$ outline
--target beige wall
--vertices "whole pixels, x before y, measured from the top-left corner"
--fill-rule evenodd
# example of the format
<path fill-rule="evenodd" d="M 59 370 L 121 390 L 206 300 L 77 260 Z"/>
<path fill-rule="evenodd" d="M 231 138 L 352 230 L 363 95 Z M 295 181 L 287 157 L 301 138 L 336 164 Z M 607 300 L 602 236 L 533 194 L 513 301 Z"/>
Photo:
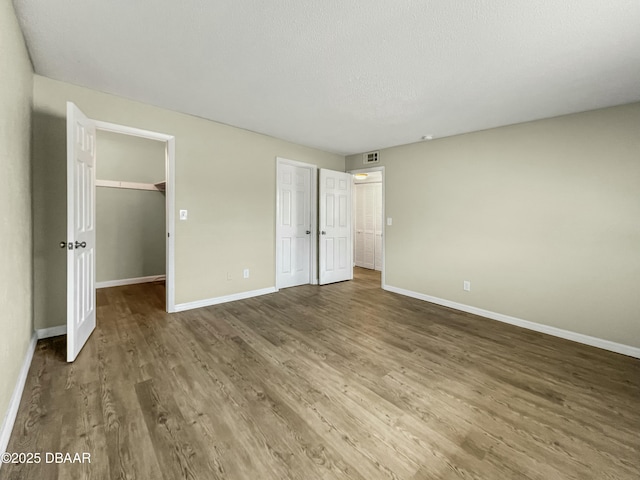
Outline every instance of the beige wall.
<path fill-rule="evenodd" d="M 96 194 L 96 280 L 100 282 L 161 275 L 165 275 L 165 194 L 158 191 L 122 189 L 98 187 Z M 165 180 L 165 143 L 137 137 L 102 131 L 97 131 L 97 155 L 96 178 L 104 180 L 115 180 L 154 184 Z"/>
<path fill-rule="evenodd" d="M 640 104 L 632 104 L 381 150 L 381 165 L 385 165 L 386 216 L 393 218 L 393 225 L 386 228 L 386 283 L 392 286 L 640 348 L 640 114 Z M 347 170 L 362 168 L 361 155 L 347 157 Z M 472 282 L 471 293 L 462 290 L 464 279 Z"/>
<path fill-rule="evenodd" d="M 188 209 L 190 220 L 176 223 L 176 304 L 270 287 L 275 284 L 275 233 L 276 155 L 344 172 L 344 157 L 198 118 L 162 109 L 35 75 L 34 80 L 34 197 L 36 326 L 40 328 L 64 324 L 65 320 L 64 252 L 57 245 L 64 237 L 65 213 L 65 138 L 64 121 L 66 100 L 74 101 L 90 118 L 176 135 L 176 218 L 179 209 Z M 242 279 L 243 268 L 250 268 L 250 279 Z"/>
<path fill-rule="evenodd" d="M 118 180 L 130 182 L 149 183 L 156 183 L 165 180 L 165 154 L 166 142 L 139 137 L 98 130 L 96 136 L 97 147 L 96 178 L 104 180 Z"/>
<path fill-rule="evenodd" d="M 4 424 L 5 415 L 33 332 L 32 297 L 32 237 L 31 214 L 30 133 L 32 90 L 32 68 L 15 15 L 11 0 L 0 0 L 0 332 L 0 422 Z"/>

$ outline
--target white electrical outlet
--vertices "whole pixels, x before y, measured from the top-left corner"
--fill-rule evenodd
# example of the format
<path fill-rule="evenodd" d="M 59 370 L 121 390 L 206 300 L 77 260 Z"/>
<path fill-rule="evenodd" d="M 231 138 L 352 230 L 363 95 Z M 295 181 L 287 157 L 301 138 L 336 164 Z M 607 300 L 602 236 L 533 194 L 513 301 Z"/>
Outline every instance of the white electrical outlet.
<path fill-rule="evenodd" d="M 243 270 L 243 278 L 247 279 L 248 277 L 249 279 L 249 270 L 248 268 Z"/>
<path fill-rule="evenodd" d="M 187 220 L 188 216 L 188 211 L 186 210 L 180 210 L 179 212 L 179 216 L 180 220 Z"/>
<path fill-rule="evenodd" d="M 387 226 L 391 226 L 392 224 L 392 217 L 387 217 L 386 221 L 387 225 Z"/>
<path fill-rule="evenodd" d="M 463 290 L 466 291 L 470 291 L 471 289 L 471 285 L 470 281 L 463 281 Z"/>

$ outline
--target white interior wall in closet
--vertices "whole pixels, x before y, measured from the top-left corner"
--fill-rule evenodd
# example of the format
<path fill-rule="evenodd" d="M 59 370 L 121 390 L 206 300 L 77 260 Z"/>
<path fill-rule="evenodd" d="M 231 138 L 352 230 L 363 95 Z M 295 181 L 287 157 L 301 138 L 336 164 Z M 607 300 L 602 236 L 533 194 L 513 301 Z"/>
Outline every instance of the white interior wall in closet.
<path fill-rule="evenodd" d="M 382 181 L 375 181 L 375 177 L 361 183 L 356 181 L 355 188 L 355 266 L 378 270 L 382 270 L 382 231 L 383 227 L 382 208 Z"/>

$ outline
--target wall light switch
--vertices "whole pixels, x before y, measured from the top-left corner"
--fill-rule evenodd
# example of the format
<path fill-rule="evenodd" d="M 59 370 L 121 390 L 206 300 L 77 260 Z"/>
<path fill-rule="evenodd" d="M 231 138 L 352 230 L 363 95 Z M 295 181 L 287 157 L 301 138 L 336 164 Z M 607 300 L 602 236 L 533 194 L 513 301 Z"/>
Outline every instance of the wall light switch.
<path fill-rule="evenodd" d="M 470 291 L 471 289 L 471 285 L 470 281 L 463 281 L 463 290 L 466 291 Z"/>
<path fill-rule="evenodd" d="M 249 270 L 248 268 L 243 270 L 243 278 L 249 278 Z"/>
<path fill-rule="evenodd" d="M 180 220 L 187 220 L 188 216 L 188 211 L 186 210 L 180 210 L 179 212 L 179 216 Z"/>
<path fill-rule="evenodd" d="M 389 226 L 393 225 L 392 224 L 392 217 L 387 217 L 386 225 L 387 224 Z"/>

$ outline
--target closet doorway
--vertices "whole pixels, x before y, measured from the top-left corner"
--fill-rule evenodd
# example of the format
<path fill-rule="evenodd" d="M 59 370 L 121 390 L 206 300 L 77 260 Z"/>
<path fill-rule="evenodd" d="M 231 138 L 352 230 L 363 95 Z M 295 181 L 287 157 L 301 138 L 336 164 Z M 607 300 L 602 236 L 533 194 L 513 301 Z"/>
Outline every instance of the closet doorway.
<path fill-rule="evenodd" d="M 384 166 L 370 169 L 356 170 L 349 172 L 353 175 L 354 191 L 353 197 L 354 239 L 353 245 L 354 257 L 354 266 L 382 272 L 382 285 L 384 285 Z"/>
<path fill-rule="evenodd" d="M 96 288 L 102 288 L 165 280 L 166 284 L 166 311 L 173 312 L 173 279 L 171 273 L 173 262 L 173 243 L 169 228 L 172 224 L 173 202 L 170 160 L 173 156 L 173 138 L 165 135 L 96 121 Z"/>

